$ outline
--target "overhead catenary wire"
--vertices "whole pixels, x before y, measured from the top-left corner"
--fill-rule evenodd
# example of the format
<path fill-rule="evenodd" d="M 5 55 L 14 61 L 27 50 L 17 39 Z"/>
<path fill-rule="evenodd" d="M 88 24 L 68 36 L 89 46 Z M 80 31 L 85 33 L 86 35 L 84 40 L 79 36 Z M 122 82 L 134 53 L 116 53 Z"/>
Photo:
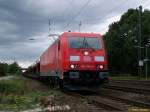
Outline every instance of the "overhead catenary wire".
<path fill-rule="evenodd" d="M 67 12 L 68 11 L 70 7 L 66 7 L 64 11 L 65 12 L 60 15 L 61 18 L 64 18 L 65 14 L 66 11 Z M 73 0 L 72 0 L 68 2 L 69 4 L 69 6 L 73 4 Z M 69 14 L 65 15 L 67 16 L 71 15 Z"/>
<path fill-rule="evenodd" d="M 87 6 L 89 4 L 90 0 L 88 0 L 84 6 L 83 4 L 83 6 L 75 16 L 73 17 L 72 17 L 71 21 L 68 22 L 66 26 L 64 26 L 64 30 L 65 29 L 71 24 L 71 22 L 77 18 L 83 10 L 80 10 L 83 9 L 84 9 L 86 5 Z M 81 21 L 85 21 L 84 22 L 84 23 L 91 22 L 89 21 L 94 21 L 104 18 L 108 16 L 108 14 L 105 14 L 105 15 L 99 18 L 90 19 L 84 20 Z M 121 7 L 123 6 L 121 5 L 126 3 L 119 3 L 119 4 L 111 9 L 111 13 L 115 10 Z M 127 3 L 127 1 L 130 1 L 128 0 L 123 1 Z M 79 21 L 76 21 L 78 24 L 81 20 Z"/>
<path fill-rule="evenodd" d="M 150 6 L 150 2 L 148 3 L 143 5 L 144 8 L 148 8 L 146 7 Z"/>
<path fill-rule="evenodd" d="M 49 33 L 51 30 L 51 19 L 49 19 Z"/>
<path fill-rule="evenodd" d="M 146 7 L 150 5 L 150 2 L 148 0 L 145 5 L 144 3 L 143 6 L 144 7 Z"/>
<path fill-rule="evenodd" d="M 54 25 L 55 19 L 53 21 L 51 17 L 49 20 L 49 36 L 49 37 L 59 36 L 59 34 L 54 32 L 55 33 L 51 34 L 50 33 L 52 30 L 53 29 L 54 30 L 52 27 L 52 21 Z M 69 7 L 65 7 L 64 12 L 63 10 L 64 14 L 63 12 L 59 17 L 60 18 L 64 18 L 65 16 L 65 11 L 66 13 L 69 9 Z M 67 2 L 70 6 L 72 4 L 73 0 L 69 1 Z M 54 38 L 51 40 L 56 40 Z M 69 14 L 66 15 L 69 16 Z M 65 20 L 66 22 L 66 19 Z"/>
<path fill-rule="evenodd" d="M 74 19 L 75 21 L 75 17 L 76 19 L 80 14 L 90 2 L 92 0 L 87 0 L 87 1 L 80 9 L 75 15 L 76 16 L 72 17 L 70 21 L 65 25 L 63 29 L 66 29 L 70 24 Z"/>
<path fill-rule="evenodd" d="M 103 18 L 107 18 L 105 17 L 110 16 L 108 15 L 114 12 L 112 11 L 116 10 L 121 7 L 125 5 L 125 4 L 129 4 L 128 1 L 130 0 L 124 0 L 125 3 L 122 3 L 122 2 L 117 5 L 111 9 L 109 14 L 107 14 L 103 15 L 102 17 L 89 19 L 77 21 L 75 22 L 80 23 L 78 22 L 83 21 L 84 23 L 93 22 L 91 21 L 101 20 Z M 92 0 L 88 0 L 80 9 L 75 15 L 76 16 L 73 16 L 69 22 L 62 28 L 65 29 L 71 24 L 72 20 L 73 21 L 78 17 L 85 8 L 90 2 Z M 149 6 L 149 3 L 148 4 Z M 146 6 L 147 6 L 147 5 L 146 4 Z"/>
<path fill-rule="evenodd" d="M 113 13 L 114 11 L 115 10 L 116 10 L 121 7 L 122 7 L 122 4 L 124 5 L 129 2 L 126 2 L 130 0 L 124 0 L 125 3 L 123 3 L 122 2 L 115 6 L 116 7 L 112 7 L 112 9 L 108 10 L 111 12 L 109 14 Z M 108 14 L 105 14 L 100 17 L 90 19 L 82 20 L 82 21 L 87 22 L 90 21 L 88 22 L 93 21 L 99 20 L 103 18 L 103 19 L 108 16 Z"/>
<path fill-rule="evenodd" d="M 103 16 L 96 18 L 91 19 L 81 20 L 85 22 L 83 23 L 93 22 L 91 21 L 101 20 L 103 18 L 104 19 L 105 18 L 109 15 L 107 14 L 103 15 Z M 122 5 L 122 4 L 126 5 L 125 4 L 129 2 L 126 2 L 130 0 L 124 0 L 125 3 L 122 3 L 122 2 L 117 5 L 110 10 L 111 11 L 110 14 L 115 10 L 123 6 Z M 105 27 L 101 29 L 102 31 L 106 29 L 108 26 Z M 106 20 L 107 19 L 105 19 L 105 20 Z"/>

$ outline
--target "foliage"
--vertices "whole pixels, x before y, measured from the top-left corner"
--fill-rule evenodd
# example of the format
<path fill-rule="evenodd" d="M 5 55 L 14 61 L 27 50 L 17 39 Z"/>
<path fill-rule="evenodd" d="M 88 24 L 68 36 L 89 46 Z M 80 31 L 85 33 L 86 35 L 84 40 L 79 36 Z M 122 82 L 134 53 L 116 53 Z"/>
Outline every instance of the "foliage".
<path fill-rule="evenodd" d="M 18 64 L 17 62 L 11 63 L 13 64 L 1 63 L 0 61 L 0 76 L 5 76 L 9 74 L 13 75 L 14 74 L 21 74 L 22 72 L 20 68 L 21 68 Z"/>
<path fill-rule="evenodd" d="M 112 76 L 111 79 L 114 80 L 138 80 L 139 78 L 135 76 L 131 76 L 130 74 L 120 74 L 120 76 Z"/>
<path fill-rule="evenodd" d="M 6 63 L 0 63 L 0 76 L 5 76 L 8 70 L 8 64 Z"/>
<path fill-rule="evenodd" d="M 105 42 L 108 54 L 109 62 L 109 67 L 112 73 L 116 74 L 117 73 L 127 73 L 136 75 L 138 70 L 138 48 L 135 46 L 138 46 L 138 42 L 139 22 L 139 14 L 137 9 L 129 9 L 127 12 L 122 15 L 120 21 L 112 23 L 109 27 L 109 28 L 108 32 L 104 35 Z M 148 39 L 150 39 L 150 12 L 149 10 L 145 10 L 142 14 L 142 46 L 144 46 L 148 43 L 149 43 Z M 145 57 L 145 49 L 142 49 L 142 59 L 146 58 Z M 148 50 L 148 56 L 150 60 L 150 47 Z M 150 75 L 150 70 L 149 73 Z"/>
<path fill-rule="evenodd" d="M 16 78 L 18 79 L 13 79 L 0 81 L 0 108 L 1 112 L 2 110 L 6 111 L 9 110 L 14 111 L 18 111 L 27 109 L 31 108 L 35 108 L 38 103 L 40 103 L 41 96 L 45 95 L 52 94 L 51 92 L 47 92 L 33 89 L 32 90 L 26 85 L 25 80 L 20 79 L 22 78 Z"/>
<path fill-rule="evenodd" d="M 119 74 L 118 76 L 118 73 L 116 77 L 116 75 L 110 77 L 111 80 L 145 80 L 145 78 L 144 77 L 140 79 L 138 78 L 140 77 L 135 76 L 130 75 L 132 74 Z M 148 77 L 148 80 L 150 80 L 150 77 Z"/>
<path fill-rule="evenodd" d="M 8 93 L 17 94 L 24 94 L 25 92 L 25 85 L 23 84 L 24 82 L 20 80 L 16 79 L 12 79 L 14 80 L 4 80 L 0 81 L 0 93 L 5 94 L 10 94 Z"/>
<path fill-rule="evenodd" d="M 17 62 L 15 62 L 9 65 L 9 69 L 8 73 L 12 74 L 16 74 L 20 72 L 21 72 L 20 68 Z"/>

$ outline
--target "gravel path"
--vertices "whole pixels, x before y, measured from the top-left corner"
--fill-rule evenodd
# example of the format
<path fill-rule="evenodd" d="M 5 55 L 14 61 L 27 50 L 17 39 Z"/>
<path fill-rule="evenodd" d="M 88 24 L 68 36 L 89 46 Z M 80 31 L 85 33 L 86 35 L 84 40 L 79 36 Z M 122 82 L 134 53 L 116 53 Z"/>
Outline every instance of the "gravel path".
<path fill-rule="evenodd" d="M 8 80 L 14 78 L 16 76 L 2 76 L 4 77 L 0 77 L 0 81 L 3 80 Z"/>

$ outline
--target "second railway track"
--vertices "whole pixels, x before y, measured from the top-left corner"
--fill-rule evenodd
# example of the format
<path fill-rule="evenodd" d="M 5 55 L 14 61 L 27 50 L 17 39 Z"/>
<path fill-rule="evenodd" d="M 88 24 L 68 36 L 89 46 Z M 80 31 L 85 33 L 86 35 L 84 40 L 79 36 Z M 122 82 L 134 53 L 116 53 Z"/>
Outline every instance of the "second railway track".
<path fill-rule="evenodd" d="M 131 105 L 140 107 L 149 108 L 150 106 L 150 96 L 148 95 L 143 95 L 135 93 L 126 92 L 115 90 L 113 90 L 105 88 L 101 88 L 98 92 L 98 94 L 104 97 L 106 97 L 114 100 L 121 101 L 128 104 L 132 104 Z"/>
<path fill-rule="evenodd" d="M 148 88 L 140 87 L 136 87 L 125 85 L 117 85 L 111 84 L 113 85 L 109 84 L 111 85 L 105 85 L 102 87 L 110 89 L 123 91 L 137 93 L 141 94 L 145 94 L 149 95 L 150 93 L 150 89 Z"/>
<path fill-rule="evenodd" d="M 150 94 L 150 87 L 149 89 L 150 85 L 150 81 L 142 81 L 136 80 L 138 81 L 134 80 L 113 80 L 108 84 L 106 84 L 102 87 L 109 89 L 118 90 L 127 92 L 131 92 L 136 93 L 148 95 Z"/>
<path fill-rule="evenodd" d="M 143 101 L 140 101 L 136 99 L 132 100 L 130 98 L 132 97 L 128 98 L 125 98 L 128 97 L 128 96 L 125 97 L 125 95 L 126 94 L 121 93 L 121 94 L 118 92 L 115 96 L 115 92 L 117 91 L 113 91 L 109 92 L 111 91 L 105 89 L 101 89 L 101 92 L 97 92 L 92 94 L 86 94 L 86 95 L 82 93 L 79 92 L 67 92 L 67 94 L 70 93 L 69 94 L 74 96 L 77 97 L 81 97 L 85 99 L 86 99 L 90 106 L 93 105 L 95 110 L 99 110 L 103 111 L 102 110 L 106 112 L 107 111 L 116 111 L 114 112 L 121 111 L 130 111 L 128 110 L 134 107 L 135 108 L 146 108 L 146 109 L 150 107 L 150 103 L 146 102 L 145 100 L 145 103 L 143 99 Z M 118 97 L 118 94 L 122 95 L 124 95 L 124 96 L 120 97 Z M 142 96 L 141 97 L 142 99 Z"/>
<path fill-rule="evenodd" d="M 108 111 L 128 111 L 132 108 L 137 108 L 144 109 L 148 110 L 145 112 L 149 112 L 150 110 L 147 109 L 150 109 L 150 89 L 146 86 L 150 83 L 145 81 L 140 84 L 142 85 L 132 85 L 131 83 L 139 83 L 135 81 L 128 84 L 127 81 L 123 81 L 123 84 L 120 80 L 119 83 L 113 82 L 112 82 L 101 87 L 100 88 L 93 91 L 95 93 L 93 94 L 87 95 L 89 94 L 84 95 L 81 93 L 72 92 L 68 94 L 74 95 L 78 97 L 82 97 L 82 98 L 86 99 L 89 104 L 94 106 L 94 108 L 103 110 Z"/>

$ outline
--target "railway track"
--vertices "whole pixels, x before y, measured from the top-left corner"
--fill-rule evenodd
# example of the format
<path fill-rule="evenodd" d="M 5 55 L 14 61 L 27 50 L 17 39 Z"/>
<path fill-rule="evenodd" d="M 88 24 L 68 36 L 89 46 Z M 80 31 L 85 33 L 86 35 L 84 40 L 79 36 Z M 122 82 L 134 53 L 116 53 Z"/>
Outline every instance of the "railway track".
<path fill-rule="evenodd" d="M 148 95 L 150 94 L 150 81 L 146 81 L 132 80 L 113 80 L 108 84 L 106 84 L 102 87 L 109 89 L 118 90 L 126 92 L 130 92 L 137 93 L 141 94 Z"/>
<path fill-rule="evenodd" d="M 123 85 L 117 85 L 111 84 L 113 85 L 110 84 L 108 85 L 104 85 L 103 88 L 111 89 L 116 90 L 125 91 L 126 92 L 130 92 L 142 94 L 149 95 L 150 93 L 150 89 L 149 88 L 139 87 L 134 87 L 126 85 L 127 86 Z"/>
<path fill-rule="evenodd" d="M 149 84 L 149 80 L 148 82 L 142 81 L 142 84 L 144 85 L 138 86 L 140 85 L 134 86 L 136 85 L 132 86 L 127 83 L 127 81 L 123 81 L 123 85 L 121 81 L 120 80 L 118 84 L 118 82 L 107 84 L 102 87 L 98 90 L 95 90 L 95 91 L 98 95 L 99 99 L 100 98 L 99 100 L 103 101 L 102 99 L 104 98 L 115 101 L 114 104 L 116 105 L 113 106 L 117 105 L 118 110 L 120 109 L 122 111 L 126 111 L 132 107 L 138 107 L 136 108 L 146 109 L 143 111 L 149 112 L 150 110 L 150 89 L 147 87 L 144 86 Z M 116 101 L 119 102 L 121 102 L 120 105 L 116 103 L 115 103 Z M 121 107 L 122 103 L 127 106 L 122 106 Z M 135 81 L 136 82 L 131 82 L 134 83 L 139 83 Z M 98 99 L 96 96 L 95 99 Z"/>
<path fill-rule="evenodd" d="M 72 91 L 71 95 L 75 95 L 77 97 L 81 97 L 85 99 L 86 99 L 89 104 L 95 106 L 93 107 L 100 110 L 109 111 L 128 111 L 132 108 L 138 108 L 142 110 L 142 108 L 145 112 L 149 112 L 150 110 L 150 89 L 144 86 L 146 83 L 147 84 L 149 83 L 144 82 L 143 81 L 144 85 L 141 86 L 138 86 L 138 84 L 135 88 L 135 85 L 133 86 L 119 82 L 120 83 L 113 83 L 107 84 L 94 91 L 94 94 L 88 95 L 84 95 L 81 93 L 73 93 Z M 126 81 L 125 83 L 127 83 Z"/>
<path fill-rule="evenodd" d="M 123 83 L 121 82 L 134 83 L 139 83 L 146 84 L 150 84 L 150 81 L 148 80 L 113 80 L 110 82 L 119 82 Z"/>
<path fill-rule="evenodd" d="M 139 86 L 143 86 L 149 88 L 150 86 L 150 81 L 138 80 L 113 80 L 109 82 L 112 84 L 117 84 L 126 85 L 133 86 L 134 85 Z"/>
<path fill-rule="evenodd" d="M 134 93 L 126 92 L 115 90 L 105 88 L 101 88 L 98 92 L 98 94 L 99 94 L 104 97 L 105 97 L 119 101 L 121 101 L 125 103 L 140 107 L 149 108 L 150 106 L 150 95 L 143 95 Z"/>
<path fill-rule="evenodd" d="M 69 93 L 69 94 L 74 96 L 76 97 L 80 97 L 86 99 L 89 105 L 89 106 L 93 106 L 92 111 L 93 112 L 95 112 L 95 109 L 96 110 L 98 111 L 99 110 L 107 112 L 105 111 L 116 111 L 114 112 L 121 111 L 127 111 L 133 107 L 136 108 L 148 108 L 150 105 L 143 102 L 142 103 L 140 102 L 141 103 L 134 101 L 134 102 L 128 99 L 124 99 L 122 98 L 124 97 L 120 98 L 111 93 L 108 93 L 111 91 L 107 91 L 103 89 L 102 91 L 101 89 L 101 93 L 95 92 L 97 93 L 89 94 L 86 93 L 86 95 L 81 92 L 69 92 L 67 90 L 67 94 Z"/>
<path fill-rule="evenodd" d="M 66 93 L 66 94 L 71 95 L 75 97 L 79 98 L 79 97 L 84 99 L 87 101 L 86 104 L 87 106 L 88 104 L 88 112 L 106 112 L 113 111 L 115 112 L 126 111 L 124 112 L 128 111 L 134 107 L 135 108 L 146 109 L 146 111 L 144 112 L 149 112 L 150 110 L 147 109 L 150 109 L 150 92 L 144 89 L 134 88 L 136 89 L 134 89 L 130 87 L 122 87 L 122 85 L 104 85 L 103 87 L 98 90 L 95 91 L 89 94 L 89 92 L 77 92 L 65 90 L 62 91 Z M 118 88 L 115 86 L 119 86 Z"/>
<path fill-rule="evenodd" d="M 91 103 L 104 109 L 107 111 L 128 111 L 128 110 L 131 106 L 122 102 L 115 100 L 110 98 L 97 95 L 93 96 L 92 94 L 92 96 L 88 96 L 86 97 L 90 104 L 91 101 Z"/>

